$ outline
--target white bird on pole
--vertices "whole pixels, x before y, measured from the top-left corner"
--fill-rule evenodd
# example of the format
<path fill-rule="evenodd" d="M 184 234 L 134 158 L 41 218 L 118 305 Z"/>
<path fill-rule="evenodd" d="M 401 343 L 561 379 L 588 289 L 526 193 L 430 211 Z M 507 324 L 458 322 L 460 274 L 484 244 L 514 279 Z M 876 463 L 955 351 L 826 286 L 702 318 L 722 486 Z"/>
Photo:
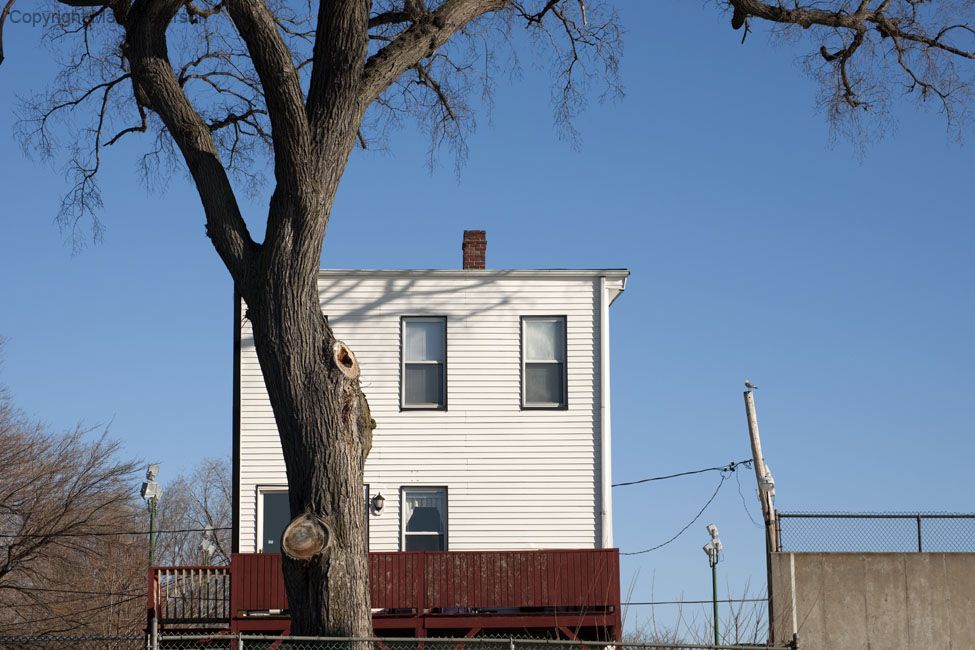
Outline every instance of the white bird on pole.
<path fill-rule="evenodd" d="M 758 386 L 755 385 L 748 380 L 746 379 L 744 383 L 747 389 L 758 389 Z"/>

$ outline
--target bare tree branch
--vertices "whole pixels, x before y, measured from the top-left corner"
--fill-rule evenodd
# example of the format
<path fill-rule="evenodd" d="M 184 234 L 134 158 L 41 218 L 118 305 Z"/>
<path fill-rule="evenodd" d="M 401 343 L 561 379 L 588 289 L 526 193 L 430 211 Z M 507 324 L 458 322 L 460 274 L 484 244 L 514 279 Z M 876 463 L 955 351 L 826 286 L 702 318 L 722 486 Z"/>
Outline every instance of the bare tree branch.
<path fill-rule="evenodd" d="M 16 0 L 8 0 L 0 13 L 0 64 L 2 64 L 4 59 L 3 44 L 3 29 L 6 19 Z"/>
<path fill-rule="evenodd" d="M 504 8 L 505 0 L 446 0 L 441 6 L 412 25 L 394 40 L 369 58 L 363 70 L 359 99 L 361 107 L 367 106 L 380 96 L 388 87 L 406 71 L 423 59 L 429 57 L 459 30 L 481 15 Z"/>
<path fill-rule="evenodd" d="M 136 0 L 129 11 L 129 21 L 124 51 L 132 67 L 132 73 L 148 97 L 152 109 L 159 114 L 180 149 L 197 184 L 207 217 L 207 232 L 219 254 L 235 278 L 243 279 L 251 272 L 253 256 L 258 248 L 251 238 L 242 217 L 225 169 L 219 159 L 210 130 L 186 97 L 168 61 L 165 30 L 182 4 L 181 0 Z"/>
<path fill-rule="evenodd" d="M 283 191 L 300 192 L 294 181 L 308 162 L 311 153 L 309 128 L 304 108 L 304 97 L 290 52 L 278 34 L 274 17 L 264 2 L 251 2 L 244 0 L 228 0 L 229 13 L 247 46 L 253 65 L 260 79 L 271 123 L 271 133 L 274 146 L 275 178 Z"/>
<path fill-rule="evenodd" d="M 935 3 L 912 0 L 860 0 L 854 5 L 847 0 L 801 3 L 797 1 L 724 0 L 733 10 L 732 27 L 738 28 L 754 17 L 785 29 L 797 28 L 819 37 L 819 67 L 809 58 L 806 62 L 807 70 L 823 85 L 819 103 L 825 108 L 833 128 L 848 131 L 856 142 L 866 138 L 865 127 L 880 129 L 889 117 L 889 105 L 898 85 L 890 81 L 898 75 L 903 80 L 899 87 L 909 94 L 918 89 L 917 98 L 922 102 L 934 96 L 949 126 L 961 126 L 969 120 L 975 82 L 974 66 L 965 62 L 975 61 L 975 7 L 970 3 L 941 2 Z M 871 125 L 858 116 L 865 111 L 872 115 Z"/>

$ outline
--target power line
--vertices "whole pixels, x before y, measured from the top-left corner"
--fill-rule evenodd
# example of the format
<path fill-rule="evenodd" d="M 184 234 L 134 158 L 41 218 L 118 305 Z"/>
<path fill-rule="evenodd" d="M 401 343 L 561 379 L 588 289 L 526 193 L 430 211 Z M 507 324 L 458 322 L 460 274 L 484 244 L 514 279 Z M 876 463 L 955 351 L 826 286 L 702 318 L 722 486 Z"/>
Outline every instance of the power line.
<path fill-rule="evenodd" d="M 48 621 L 53 620 L 64 620 L 69 617 L 74 617 L 122 605 L 140 598 L 145 598 L 145 594 L 132 597 L 83 610 L 70 612 L 38 619 L 24 620 L 14 622 L 10 625 L 26 626 Z"/>
<path fill-rule="evenodd" d="M 738 492 L 741 498 L 742 505 L 745 510 L 746 514 L 751 522 L 755 528 L 762 528 L 762 525 L 755 521 L 747 505 L 747 503 L 743 494 L 742 491 L 739 475 L 735 474 L 736 481 L 738 485 Z"/>
<path fill-rule="evenodd" d="M 700 604 L 713 604 L 714 600 L 681 600 L 677 601 L 638 601 L 622 602 L 621 605 L 628 606 L 644 606 L 667 605 Z M 765 602 L 767 602 L 768 598 L 742 598 L 738 599 L 720 599 L 716 602 L 723 603 Z"/>
<path fill-rule="evenodd" d="M 692 525 L 696 522 L 716 497 L 728 475 L 722 472 L 721 478 L 713 494 L 691 521 L 687 524 L 675 535 L 666 541 L 656 546 L 646 549 L 634 552 L 621 552 L 620 555 L 638 555 L 654 551 L 667 545 L 675 540 L 679 537 Z"/>
<path fill-rule="evenodd" d="M 638 480 L 612 484 L 612 487 L 616 487 L 634 485 L 649 482 L 669 479 L 702 473 L 713 471 L 728 472 L 734 472 L 738 466 L 743 466 L 751 467 L 752 459 L 747 459 L 742 461 L 732 462 L 725 466 L 706 468 L 669 475 L 646 478 Z"/>
<path fill-rule="evenodd" d="M 9 585 L 0 585 L 0 589 L 4 589 L 14 591 L 27 591 L 46 592 L 64 594 L 74 594 L 104 596 L 138 596 L 143 594 L 123 592 L 95 591 L 91 591 L 64 589 Z"/>
<path fill-rule="evenodd" d="M 0 538 L 16 539 L 33 538 L 51 538 L 76 537 L 118 536 L 127 535 L 149 535 L 150 531 L 118 531 L 102 532 L 92 531 L 74 533 L 68 532 L 60 533 L 56 532 L 40 533 L 10 534 L 4 534 L 0 533 Z M 231 527 L 215 527 L 210 529 L 197 528 L 162 530 L 156 530 L 154 534 L 182 533 L 205 532 L 208 530 L 215 531 L 231 530 Z"/>

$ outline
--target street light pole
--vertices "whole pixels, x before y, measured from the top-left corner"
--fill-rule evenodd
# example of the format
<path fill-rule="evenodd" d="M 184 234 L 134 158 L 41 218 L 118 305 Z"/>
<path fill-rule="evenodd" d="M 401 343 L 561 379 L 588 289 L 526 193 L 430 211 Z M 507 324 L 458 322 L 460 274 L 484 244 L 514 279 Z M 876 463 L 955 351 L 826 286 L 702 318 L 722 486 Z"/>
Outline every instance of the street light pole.
<path fill-rule="evenodd" d="M 713 603 L 714 638 L 714 644 L 719 646 L 719 617 L 718 613 L 717 592 L 716 570 L 717 558 L 717 553 L 715 553 L 715 559 L 710 561 L 712 573 Z"/>
<path fill-rule="evenodd" d="M 706 544 L 703 548 L 708 557 L 712 575 L 713 612 L 714 644 L 716 646 L 720 645 L 719 636 L 719 623 L 717 593 L 716 568 L 719 558 L 723 546 L 719 537 L 717 527 L 713 524 L 708 524 L 707 529 L 711 537 L 711 541 Z"/>
<path fill-rule="evenodd" d="M 141 496 L 146 502 L 150 517 L 149 542 L 149 563 L 151 567 L 155 562 L 156 530 L 157 512 L 158 501 L 163 491 L 155 480 L 158 475 L 159 467 L 157 464 L 150 464 L 147 469 L 146 476 L 146 480 L 143 484 L 141 490 Z"/>
<path fill-rule="evenodd" d="M 214 551 L 216 550 L 216 546 L 212 540 L 213 528 L 210 524 L 207 524 L 204 529 L 202 537 L 201 546 L 203 561 L 202 566 L 209 566 L 213 558 Z"/>

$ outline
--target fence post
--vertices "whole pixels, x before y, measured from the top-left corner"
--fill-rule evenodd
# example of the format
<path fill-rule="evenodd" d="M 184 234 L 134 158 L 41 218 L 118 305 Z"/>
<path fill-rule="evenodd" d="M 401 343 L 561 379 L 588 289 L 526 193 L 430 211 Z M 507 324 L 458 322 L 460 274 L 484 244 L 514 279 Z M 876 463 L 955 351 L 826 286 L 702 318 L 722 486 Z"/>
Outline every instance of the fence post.
<path fill-rule="evenodd" d="M 158 621 L 155 617 L 151 620 L 150 631 L 150 650 L 158 650 Z"/>
<path fill-rule="evenodd" d="M 916 517 L 917 525 L 918 550 L 919 553 L 922 552 L 922 528 L 921 515 L 919 512 Z"/>
<path fill-rule="evenodd" d="M 513 637 L 509 637 L 509 650 L 515 650 L 515 642 Z"/>

